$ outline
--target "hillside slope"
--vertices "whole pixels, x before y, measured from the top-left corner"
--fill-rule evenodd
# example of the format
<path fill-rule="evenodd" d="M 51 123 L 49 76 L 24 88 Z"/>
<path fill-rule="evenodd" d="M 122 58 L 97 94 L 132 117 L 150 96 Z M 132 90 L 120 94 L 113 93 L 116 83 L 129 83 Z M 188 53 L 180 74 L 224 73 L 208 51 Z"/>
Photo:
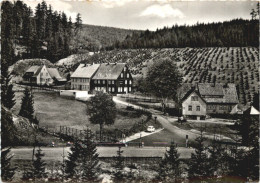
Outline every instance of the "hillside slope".
<path fill-rule="evenodd" d="M 160 49 L 118 50 L 103 52 L 96 54 L 82 62 L 92 63 L 93 61 L 98 62 L 126 62 L 129 66 L 134 77 L 138 77 L 145 76 L 148 67 L 151 63 L 163 58 L 168 58 L 176 62 L 184 77 L 184 83 L 207 82 L 212 82 L 223 83 L 228 82 L 236 84 L 240 102 L 245 103 L 253 100 L 253 94 L 259 90 L 259 74 L 258 70 L 259 66 L 259 52 L 257 48 L 253 47 L 243 47 L 239 48 L 235 47 L 231 48 L 224 47 L 215 47 L 213 48 L 182 48 Z"/>
<path fill-rule="evenodd" d="M 79 35 L 74 37 L 74 43 L 75 45 L 77 41 L 77 44 L 81 45 L 81 47 L 86 49 L 90 51 L 96 51 L 102 48 L 104 48 L 112 45 L 116 43 L 117 42 L 119 42 L 124 41 L 128 34 L 130 36 L 134 32 L 138 33 L 142 31 L 125 29 L 111 27 L 101 26 L 90 25 L 84 24 L 81 31 L 80 31 Z"/>

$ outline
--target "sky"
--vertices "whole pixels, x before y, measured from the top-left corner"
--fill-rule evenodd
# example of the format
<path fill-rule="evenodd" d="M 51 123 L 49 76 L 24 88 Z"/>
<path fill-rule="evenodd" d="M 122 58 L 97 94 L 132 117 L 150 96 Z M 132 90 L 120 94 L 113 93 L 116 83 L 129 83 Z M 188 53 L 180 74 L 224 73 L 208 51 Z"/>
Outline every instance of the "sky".
<path fill-rule="evenodd" d="M 256 7 L 256 1 L 236 1 L 222 0 L 214 1 L 174 0 L 45 0 L 47 4 L 51 4 L 54 10 L 63 11 L 74 20 L 77 14 L 80 13 L 84 24 L 98 25 L 130 29 L 147 30 L 145 29 L 154 30 L 166 26 L 170 27 L 176 24 L 181 25 L 187 24 L 190 25 L 204 22 L 204 23 L 230 20 L 237 18 L 250 19 L 250 13 L 251 9 Z M 36 6 L 42 0 L 22 0 L 34 10 Z"/>

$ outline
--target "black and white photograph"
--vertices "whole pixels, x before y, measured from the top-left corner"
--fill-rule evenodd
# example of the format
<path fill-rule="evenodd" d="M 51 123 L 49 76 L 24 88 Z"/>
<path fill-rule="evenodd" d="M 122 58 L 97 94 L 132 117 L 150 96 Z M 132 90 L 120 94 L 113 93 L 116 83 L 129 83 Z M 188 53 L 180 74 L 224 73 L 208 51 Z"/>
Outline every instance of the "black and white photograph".
<path fill-rule="evenodd" d="M 1 0 L 1 7 L 1 137 L 1 182 L 26 183 L 43 183 L 47 182 L 68 183 L 230 183 L 259 183 L 259 177 L 259 67 L 259 22 L 260 2 L 251 0 L 204 0 Z"/>

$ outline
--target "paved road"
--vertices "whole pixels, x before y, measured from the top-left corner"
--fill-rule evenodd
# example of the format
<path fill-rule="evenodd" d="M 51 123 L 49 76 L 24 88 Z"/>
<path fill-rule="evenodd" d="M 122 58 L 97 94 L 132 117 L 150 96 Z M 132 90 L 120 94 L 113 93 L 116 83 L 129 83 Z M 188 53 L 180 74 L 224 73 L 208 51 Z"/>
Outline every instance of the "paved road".
<path fill-rule="evenodd" d="M 165 147 L 144 147 L 140 148 L 136 147 L 122 147 L 121 150 L 123 150 L 123 156 L 128 157 L 163 157 L 165 153 L 166 149 Z M 62 147 L 41 147 L 42 151 L 45 155 L 44 160 L 52 161 L 50 160 L 58 161 L 62 161 L 62 157 L 63 151 L 64 150 L 64 155 L 67 156 L 70 151 L 70 147 L 66 147 L 63 149 Z M 11 152 L 13 155 L 13 160 L 31 160 L 32 156 L 32 147 L 22 147 L 20 148 L 13 148 L 12 147 Z M 117 151 L 119 147 L 97 147 L 97 153 L 98 151 L 100 157 L 111 157 L 116 156 Z M 194 149 L 190 148 L 178 147 L 178 151 L 180 154 L 180 158 L 184 158 L 185 159 L 190 158 L 192 152 L 194 152 Z"/>
<path fill-rule="evenodd" d="M 194 133 L 193 133 L 187 130 L 184 130 L 177 127 L 173 125 L 169 122 L 165 116 L 163 116 L 162 112 L 156 110 L 150 109 L 145 109 L 151 112 L 153 117 L 157 116 L 157 121 L 160 122 L 163 127 L 164 128 L 173 133 L 175 137 L 179 138 L 177 139 L 181 139 L 185 140 L 187 134 L 188 136 L 189 134 L 189 139 L 192 140 L 193 140 L 199 135 Z M 133 104 L 127 103 L 129 102 L 122 101 L 116 97 L 113 97 L 113 100 L 117 103 L 119 103 L 125 105 L 131 106 L 137 109 L 144 109 L 144 108 L 141 107 Z"/>
<path fill-rule="evenodd" d="M 119 103 L 125 105 L 131 106 L 137 109 L 144 109 L 151 112 L 153 117 L 157 116 L 157 121 L 160 122 L 164 129 L 166 129 L 173 134 L 176 139 L 181 139 L 185 142 L 186 135 L 188 135 L 190 141 L 196 140 L 194 139 L 199 136 L 201 135 L 198 132 L 182 129 L 178 127 L 171 124 L 170 122 L 173 119 L 164 115 L 160 111 L 152 109 L 146 109 L 137 105 L 131 104 L 127 102 L 121 100 L 117 97 L 113 97 L 113 100 L 117 103 Z M 214 135 L 212 134 L 205 134 L 204 132 L 204 137 L 214 140 Z M 233 141 L 233 140 L 227 137 L 222 136 L 222 139 L 227 139 L 231 141 Z"/>

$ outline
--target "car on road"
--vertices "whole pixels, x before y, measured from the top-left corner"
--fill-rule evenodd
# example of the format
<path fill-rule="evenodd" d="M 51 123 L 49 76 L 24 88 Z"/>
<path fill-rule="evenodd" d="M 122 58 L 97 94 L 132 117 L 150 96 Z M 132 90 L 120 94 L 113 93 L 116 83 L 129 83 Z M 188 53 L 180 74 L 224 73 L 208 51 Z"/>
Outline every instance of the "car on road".
<path fill-rule="evenodd" d="M 155 130 L 154 126 L 148 126 L 147 131 L 148 132 L 154 132 Z"/>

